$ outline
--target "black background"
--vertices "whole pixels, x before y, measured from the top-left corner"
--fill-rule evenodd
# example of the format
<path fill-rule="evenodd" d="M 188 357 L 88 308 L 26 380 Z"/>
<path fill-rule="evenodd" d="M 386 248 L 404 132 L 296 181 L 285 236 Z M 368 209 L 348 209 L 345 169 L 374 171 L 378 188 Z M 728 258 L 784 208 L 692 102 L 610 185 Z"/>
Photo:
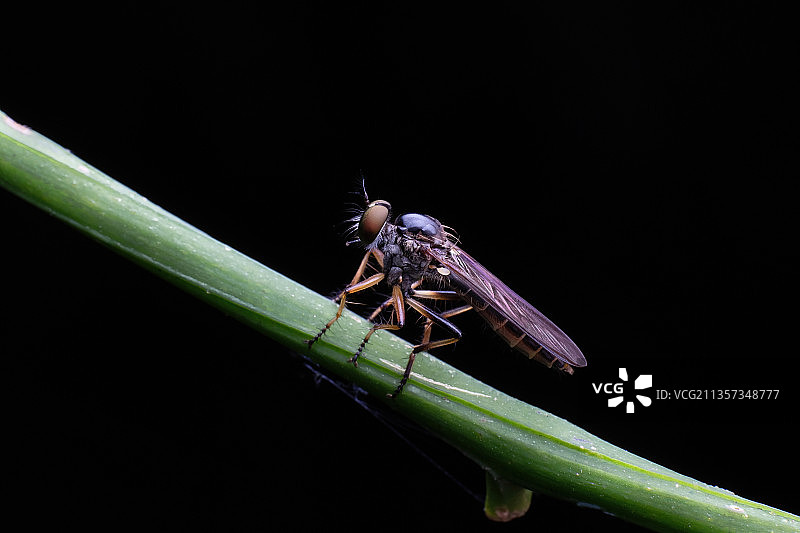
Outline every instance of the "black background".
<path fill-rule="evenodd" d="M 796 32 L 787 13 L 758 5 L 626 7 L 466 6 L 451 9 L 368 3 L 252 9 L 204 7 L 146 9 L 129 4 L 92 11 L 29 12 L 7 17 L 0 110 L 49 137 L 151 200 L 233 247 L 325 295 L 343 287 L 358 264 L 359 251 L 343 247 L 342 225 L 364 169 L 371 198 L 389 200 L 398 212 L 427 212 L 457 230 L 464 248 L 561 326 L 583 350 L 590 364 L 568 379 L 529 362 L 494 338 L 475 317 L 459 317 L 466 338 L 436 355 L 500 389 L 561 416 L 617 445 L 684 474 L 787 511 L 799 512 L 793 445 L 797 404 L 796 218 L 797 134 Z M 346 395 L 314 377 L 290 351 L 240 325 L 3 191 L 0 195 L 0 222 L 4 228 L 2 329 L 4 426 L 15 506 L 28 521 L 103 527 L 140 526 L 224 530 L 260 529 L 275 524 L 309 527 L 325 522 L 366 530 L 435 525 L 493 529 L 477 503 Z M 655 389 L 780 389 L 774 400 L 657 400 L 631 414 L 608 408 L 591 384 L 616 382 L 620 366 L 632 376 L 652 373 Z M 505 528 L 606 527 L 638 529 L 595 511 L 541 496 L 526 517 Z M 454 476 L 480 495 L 483 475 L 472 463 L 411 429 L 402 428 Z"/>

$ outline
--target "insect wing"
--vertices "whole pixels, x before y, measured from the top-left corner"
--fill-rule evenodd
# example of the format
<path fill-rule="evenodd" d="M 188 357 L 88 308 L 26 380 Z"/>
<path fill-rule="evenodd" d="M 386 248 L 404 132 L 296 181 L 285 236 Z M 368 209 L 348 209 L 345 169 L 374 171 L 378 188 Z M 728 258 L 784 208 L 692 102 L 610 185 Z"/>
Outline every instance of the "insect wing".
<path fill-rule="evenodd" d="M 565 333 L 524 299 L 517 294 L 468 254 L 453 244 L 451 247 L 427 247 L 430 255 L 451 272 L 446 277 L 457 291 L 465 295 L 471 292 L 476 296 L 559 359 L 575 367 L 583 367 L 587 364 L 582 352 Z"/>

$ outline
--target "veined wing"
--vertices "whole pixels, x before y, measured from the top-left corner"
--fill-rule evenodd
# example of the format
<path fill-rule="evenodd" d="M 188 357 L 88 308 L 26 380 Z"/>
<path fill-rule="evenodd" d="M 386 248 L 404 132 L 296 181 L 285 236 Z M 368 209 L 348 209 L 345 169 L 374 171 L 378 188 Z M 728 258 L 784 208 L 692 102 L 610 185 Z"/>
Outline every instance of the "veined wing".
<path fill-rule="evenodd" d="M 582 367 L 587 365 L 584 355 L 571 339 L 551 321 L 524 299 L 517 294 L 468 254 L 453 244 L 449 247 L 426 247 L 433 258 L 450 271 L 445 276 L 456 291 L 460 293 L 467 299 L 480 302 L 489 306 L 497 313 L 510 322 L 558 359 L 575 367 Z"/>

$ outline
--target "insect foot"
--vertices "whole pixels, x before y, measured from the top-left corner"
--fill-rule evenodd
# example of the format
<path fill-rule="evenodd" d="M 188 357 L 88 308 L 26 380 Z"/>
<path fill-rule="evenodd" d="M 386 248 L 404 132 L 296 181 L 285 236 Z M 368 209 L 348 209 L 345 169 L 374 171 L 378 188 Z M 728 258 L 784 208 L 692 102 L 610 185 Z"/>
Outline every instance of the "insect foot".
<path fill-rule="evenodd" d="M 320 331 L 313 337 L 309 339 L 303 341 L 307 346 L 310 349 L 314 343 L 320 339 L 328 329 L 327 326 Z"/>
<path fill-rule="evenodd" d="M 403 389 L 406 382 L 406 381 L 407 380 L 403 379 L 394 391 L 394 392 L 386 394 L 386 397 L 393 400 L 397 398 L 399 396 Z"/>
<path fill-rule="evenodd" d="M 352 363 L 355 367 L 358 367 L 358 360 L 361 355 L 362 354 L 366 344 L 367 340 L 365 339 L 366 340 L 362 341 L 354 355 L 349 359 L 348 358 L 348 362 Z"/>

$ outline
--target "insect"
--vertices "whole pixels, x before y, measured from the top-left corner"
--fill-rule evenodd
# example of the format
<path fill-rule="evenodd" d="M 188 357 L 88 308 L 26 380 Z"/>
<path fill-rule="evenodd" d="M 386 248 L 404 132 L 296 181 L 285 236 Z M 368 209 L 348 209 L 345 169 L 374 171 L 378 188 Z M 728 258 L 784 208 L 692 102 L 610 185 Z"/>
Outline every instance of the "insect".
<path fill-rule="evenodd" d="M 399 330 L 405 325 L 407 305 L 426 319 L 421 342 L 412 349 L 403 375 L 395 391 L 387 396 L 393 398 L 400 394 L 409 379 L 416 354 L 457 342 L 463 334 L 449 319 L 454 316 L 474 309 L 485 319 L 493 330 L 513 348 L 545 365 L 572 374 L 573 368 L 586 366 L 586 360 L 579 348 L 557 326 L 459 247 L 456 240 L 438 220 L 428 215 L 412 213 L 400 215 L 391 223 L 391 205 L 382 199 L 370 202 L 364 188 L 365 209 L 351 220 L 357 239 L 347 243 L 363 245 L 366 252 L 351 282 L 338 295 L 339 306 L 335 315 L 315 336 L 306 342 L 309 347 L 319 340 L 343 314 L 349 296 L 384 282 L 391 288 L 391 296 L 374 310 L 369 319 L 373 324 L 349 361 L 356 365 L 371 336 L 378 330 Z M 460 303 L 458 307 L 438 312 L 420 300 L 442 300 Z M 439 340 L 430 340 L 433 323 L 445 328 L 450 336 Z M 381 271 L 365 277 L 365 271 L 372 257 L 376 260 Z M 389 322 L 376 324 L 375 319 L 390 306 L 393 312 Z M 420 288 L 427 281 L 431 286 L 447 288 L 434 290 Z"/>

